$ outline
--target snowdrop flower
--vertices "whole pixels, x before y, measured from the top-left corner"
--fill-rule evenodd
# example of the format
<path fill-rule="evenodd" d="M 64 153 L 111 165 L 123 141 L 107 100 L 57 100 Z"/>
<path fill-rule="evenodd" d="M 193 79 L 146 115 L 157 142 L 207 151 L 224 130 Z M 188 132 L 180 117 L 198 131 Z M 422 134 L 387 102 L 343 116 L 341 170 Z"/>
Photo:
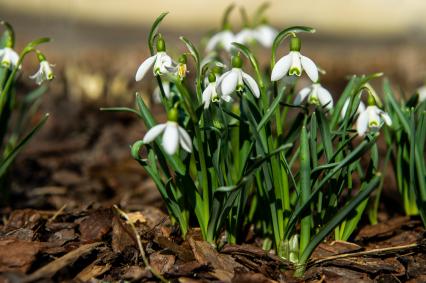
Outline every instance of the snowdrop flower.
<path fill-rule="evenodd" d="M 245 28 L 235 35 L 235 39 L 234 41 L 241 44 L 245 44 L 250 43 L 256 40 L 257 40 L 255 31 L 251 29 L 247 28 Z"/>
<path fill-rule="evenodd" d="M 184 150 L 190 153 L 192 152 L 192 143 L 191 139 L 189 135 L 184 128 L 178 125 L 177 120 L 178 114 L 176 109 L 172 109 L 169 113 L 168 121 L 165 123 L 159 124 L 151 128 L 145 135 L 143 139 L 143 143 L 149 143 L 153 141 L 162 133 L 162 146 L 167 154 L 172 155 L 176 153 L 180 145 Z"/>
<path fill-rule="evenodd" d="M 40 85 L 45 81 L 51 80 L 55 77 L 54 76 L 52 69 L 50 68 L 54 66 L 50 64 L 45 59 L 43 55 L 42 59 L 43 58 L 40 62 L 40 65 L 38 71 L 34 74 L 29 77 L 30 79 L 34 79 L 36 83 L 36 84 Z"/>
<path fill-rule="evenodd" d="M 246 83 L 253 95 L 258 99 L 260 95 L 260 91 L 258 86 L 255 80 L 251 76 L 246 73 L 242 71 L 241 66 L 242 68 L 242 61 L 239 55 L 237 55 L 232 57 L 232 66 L 233 68 L 229 71 L 224 73 L 218 80 L 217 87 L 220 91 L 223 96 L 228 96 L 235 91 L 240 91 L 244 88 L 244 83 Z"/>
<path fill-rule="evenodd" d="M 154 76 L 167 74 L 174 71 L 175 69 L 174 63 L 170 56 L 165 52 L 166 49 L 164 40 L 160 37 L 157 41 L 157 53 L 154 55 L 146 59 L 139 67 L 136 73 L 135 78 L 136 81 L 140 81 L 145 75 L 149 69 L 153 66 L 153 72 Z"/>
<path fill-rule="evenodd" d="M 301 46 L 301 42 L 299 38 L 293 37 L 290 42 L 290 50 L 289 54 L 281 58 L 275 65 L 272 71 L 271 76 L 271 81 L 278 81 L 286 75 L 292 75 L 301 76 L 304 69 L 308 76 L 314 83 L 318 81 L 318 68 L 312 60 L 305 56 L 300 53 Z"/>
<path fill-rule="evenodd" d="M 277 30 L 270 26 L 266 24 L 263 24 L 259 26 L 254 30 L 254 38 L 263 46 L 267 48 L 271 47 L 278 33 Z"/>
<path fill-rule="evenodd" d="M 320 106 L 324 107 L 329 110 L 333 107 L 333 100 L 331 95 L 329 91 L 322 87 L 320 83 L 313 83 L 311 86 L 303 88 L 303 89 L 299 91 L 295 98 L 294 103 L 296 105 L 300 105 L 302 101 L 303 101 L 307 98 L 308 103 L 311 104 Z"/>
<path fill-rule="evenodd" d="M 207 109 L 210 105 L 211 102 L 219 102 L 220 100 L 221 99 L 227 102 L 231 102 L 231 97 L 228 95 L 219 95 L 219 94 L 216 89 L 216 76 L 213 72 L 209 74 L 208 79 L 209 83 L 205 89 L 202 94 L 202 102 L 204 105 L 204 109 Z"/>
<path fill-rule="evenodd" d="M 212 36 L 207 43 L 206 47 L 206 51 L 208 52 L 212 51 L 217 48 L 223 48 L 227 51 L 229 52 L 231 50 L 232 46 L 232 42 L 236 41 L 235 40 L 235 36 L 230 29 L 226 29 L 224 30 L 219 32 Z"/>
<path fill-rule="evenodd" d="M 423 103 L 421 102 L 426 101 L 426 86 L 424 86 L 420 87 L 417 91 L 418 95 L 418 99 L 419 103 Z"/>
<path fill-rule="evenodd" d="M 388 126 L 392 126 L 392 122 L 390 116 L 385 112 L 369 101 L 369 105 L 364 111 L 359 114 L 356 124 L 356 128 L 359 136 L 363 136 L 367 131 L 367 130 L 372 131 L 378 131 L 385 122 Z"/>
<path fill-rule="evenodd" d="M 5 47 L 5 48 L 0 49 L 0 63 L 3 67 L 7 68 L 12 69 L 17 66 L 19 60 L 19 56 L 13 49 L 9 47 Z"/>
<path fill-rule="evenodd" d="M 164 93 L 164 95 L 167 97 L 165 98 L 170 98 L 172 95 L 171 89 L 170 82 L 166 80 L 162 80 L 162 85 Z M 154 90 L 153 95 L 153 99 L 155 103 L 161 103 L 161 90 L 159 86 L 157 86 Z"/>
<path fill-rule="evenodd" d="M 349 106 L 350 100 L 348 97 L 345 102 L 342 108 L 341 113 L 341 118 L 343 119 L 345 116 L 348 108 Z M 359 114 L 365 111 L 365 106 L 363 102 L 361 100 L 360 102 L 357 109 L 356 114 L 360 115 Z"/>

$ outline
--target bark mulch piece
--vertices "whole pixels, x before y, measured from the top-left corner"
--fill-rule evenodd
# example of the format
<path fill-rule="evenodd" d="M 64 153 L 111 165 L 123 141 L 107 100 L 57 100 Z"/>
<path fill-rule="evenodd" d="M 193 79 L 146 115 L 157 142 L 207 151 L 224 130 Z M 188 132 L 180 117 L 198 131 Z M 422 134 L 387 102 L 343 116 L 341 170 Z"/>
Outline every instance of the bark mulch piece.
<path fill-rule="evenodd" d="M 178 232 L 163 212 L 154 207 L 147 207 L 128 214 L 140 237 L 151 268 L 169 280 L 177 282 L 358 282 L 422 282 L 426 277 L 426 242 L 423 229 L 417 220 L 406 222 L 391 220 L 389 225 L 394 227 L 393 231 L 380 228 L 376 236 L 365 237 L 365 231 L 373 231 L 375 226 L 368 226 L 359 232 L 363 235 L 357 243 L 339 241 L 323 242 L 315 251 L 302 279 L 292 277 L 293 269 L 292 264 L 282 260 L 271 252 L 267 252 L 254 244 L 231 245 L 227 244 L 218 249 L 201 239 L 199 229 L 191 230 L 186 240 L 180 238 Z M 4 225 L 0 227 L 0 282 L 33 282 L 47 279 L 56 282 L 64 281 L 83 282 L 96 280 L 113 281 L 121 280 L 136 281 L 157 281 L 149 268 L 145 267 L 139 254 L 133 230 L 110 208 L 89 208 L 81 210 L 65 209 L 59 211 L 17 210 L 10 213 Z"/>

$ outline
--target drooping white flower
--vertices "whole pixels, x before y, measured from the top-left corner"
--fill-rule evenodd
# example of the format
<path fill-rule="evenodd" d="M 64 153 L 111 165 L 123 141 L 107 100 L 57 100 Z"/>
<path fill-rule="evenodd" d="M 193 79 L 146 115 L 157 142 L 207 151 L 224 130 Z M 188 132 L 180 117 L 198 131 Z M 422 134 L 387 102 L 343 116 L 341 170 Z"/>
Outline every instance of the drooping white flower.
<path fill-rule="evenodd" d="M 222 95 L 217 91 L 216 80 L 216 74 L 212 73 L 211 72 L 208 78 L 209 82 L 202 94 L 202 102 L 204 105 L 204 109 L 207 109 L 210 105 L 211 102 L 219 102 L 220 100 L 221 99 L 227 102 L 229 102 L 233 99 L 228 95 Z"/>
<path fill-rule="evenodd" d="M 166 80 L 162 80 L 162 85 L 164 93 L 164 95 L 167 97 L 165 98 L 170 98 L 172 95 L 171 91 L 170 82 Z M 161 91 L 160 86 L 157 86 L 154 90 L 153 95 L 153 99 L 155 103 L 161 103 Z"/>
<path fill-rule="evenodd" d="M 422 101 L 426 101 L 426 86 L 424 86 L 420 87 L 417 91 L 419 96 L 418 99 L 419 103 L 424 102 Z"/>
<path fill-rule="evenodd" d="M 17 66 L 19 60 L 19 56 L 12 48 L 8 47 L 3 47 L 5 48 L 0 49 L 0 63 L 3 67 L 7 68 L 12 69 Z"/>
<path fill-rule="evenodd" d="M 345 116 L 348 108 L 349 106 L 350 100 L 348 97 L 345 102 L 342 108 L 341 113 L 341 118 L 343 119 Z M 365 111 L 365 105 L 361 100 L 360 102 L 357 109 L 356 114 L 358 114 L 359 115 L 360 113 Z"/>
<path fill-rule="evenodd" d="M 242 68 L 242 61 L 238 54 L 237 56 L 233 56 L 232 60 L 232 64 L 233 68 L 229 71 L 225 72 L 218 80 L 217 87 L 222 95 L 226 97 L 226 96 L 230 96 L 233 92 L 242 90 L 245 82 L 252 93 L 256 98 L 259 98 L 260 94 L 259 88 L 255 80 L 251 76 L 246 73 L 242 71 L 241 66 Z"/>
<path fill-rule="evenodd" d="M 54 74 L 51 68 L 54 65 L 49 64 L 48 61 L 44 60 L 40 62 L 40 66 L 37 72 L 29 77 L 31 78 L 29 79 L 34 79 L 36 83 L 36 84 L 41 85 L 43 81 L 46 81 L 51 80 L 54 78 Z"/>
<path fill-rule="evenodd" d="M 362 136 L 368 131 L 378 131 L 384 123 L 391 127 L 392 123 L 390 116 L 387 113 L 380 109 L 375 105 L 369 105 L 364 111 L 359 114 L 356 124 L 357 131 L 360 136 Z"/>
<path fill-rule="evenodd" d="M 254 32 L 254 36 L 257 41 L 263 46 L 267 48 L 271 47 L 275 38 L 278 34 L 277 30 L 270 26 L 266 24 L 263 24 L 255 28 Z"/>
<path fill-rule="evenodd" d="M 304 88 L 299 91 L 295 98 L 294 103 L 296 105 L 300 105 L 302 101 L 303 101 L 307 98 L 308 104 L 319 105 L 329 110 L 333 107 L 333 99 L 329 91 L 322 87 L 320 83 L 313 83 L 312 85 Z"/>
<path fill-rule="evenodd" d="M 227 51 L 229 52 L 231 50 L 232 46 L 232 42 L 236 41 L 235 40 L 235 35 L 229 29 L 225 29 L 225 30 L 219 32 L 212 36 L 207 43 L 206 47 L 206 51 L 208 52 L 212 51 L 217 48 L 223 48 Z"/>
<path fill-rule="evenodd" d="M 145 135 L 143 139 L 143 143 L 149 143 L 153 141 L 163 133 L 162 138 L 162 146 L 167 154 L 172 155 L 176 153 L 179 148 L 179 145 L 186 151 L 190 153 L 192 152 L 192 142 L 190 137 L 186 130 L 180 126 L 178 124 L 176 121 L 168 121 L 165 123 L 159 124 L 151 128 Z"/>
<path fill-rule="evenodd" d="M 299 38 L 293 37 L 290 42 L 290 52 L 279 60 L 278 60 L 273 69 L 271 75 L 271 81 L 277 81 L 287 75 L 292 75 L 301 76 L 304 69 L 308 76 L 314 83 L 318 81 L 318 69 L 316 65 L 312 60 L 307 57 L 302 55 L 300 52 L 301 43 Z"/>
<path fill-rule="evenodd" d="M 173 62 L 171 58 L 166 52 L 162 51 L 146 59 L 139 67 L 136 73 L 135 79 L 136 81 L 140 81 L 145 75 L 148 70 L 153 66 L 153 73 L 155 76 L 158 75 L 163 75 L 169 73 L 173 68 Z"/>
<path fill-rule="evenodd" d="M 235 35 L 235 37 L 234 41 L 241 44 L 247 44 L 257 40 L 255 31 L 249 28 L 243 28 L 242 30 Z"/>
<path fill-rule="evenodd" d="M 160 37 L 157 41 L 157 53 L 154 55 L 146 59 L 139 67 L 136 73 L 135 78 L 136 81 L 140 81 L 144 77 L 148 70 L 152 67 L 153 72 L 154 76 L 163 75 L 177 72 L 176 71 L 176 63 L 172 59 L 166 52 L 165 44 L 164 39 Z"/>

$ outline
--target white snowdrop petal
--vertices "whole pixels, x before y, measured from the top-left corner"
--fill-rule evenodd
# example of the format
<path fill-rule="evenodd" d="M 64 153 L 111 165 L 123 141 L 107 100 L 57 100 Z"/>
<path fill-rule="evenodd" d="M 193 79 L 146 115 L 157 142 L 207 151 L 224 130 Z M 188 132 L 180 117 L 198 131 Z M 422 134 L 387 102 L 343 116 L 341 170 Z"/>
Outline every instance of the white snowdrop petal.
<path fill-rule="evenodd" d="M 298 92 L 293 103 L 295 105 L 300 105 L 311 92 L 312 91 L 312 87 L 310 86 L 304 88 Z"/>
<path fill-rule="evenodd" d="M 255 37 L 253 31 L 247 28 L 245 28 L 239 32 L 235 37 L 235 42 L 243 44 L 247 43 Z"/>
<path fill-rule="evenodd" d="M 302 66 L 308 76 L 314 83 L 318 81 L 318 69 L 314 62 L 306 56 L 300 55 L 301 61 Z"/>
<path fill-rule="evenodd" d="M 376 106 L 368 106 L 366 110 L 366 111 L 368 114 L 368 126 L 371 127 L 369 126 L 373 123 L 379 125 L 381 124 L 381 120 L 380 115 L 381 110 Z"/>
<path fill-rule="evenodd" d="M 143 141 L 145 144 L 154 141 L 164 130 L 166 126 L 166 124 L 159 124 L 148 130 L 143 139 Z"/>
<path fill-rule="evenodd" d="M 233 33 L 230 31 L 228 30 L 223 32 L 221 43 L 223 46 L 225 50 L 229 52 L 233 47 L 232 42 L 233 42 L 235 41 L 235 37 Z"/>
<path fill-rule="evenodd" d="M 140 81 L 145 75 L 147 71 L 151 68 L 155 61 L 157 57 L 157 54 L 146 59 L 139 67 L 136 73 L 135 78 L 136 81 Z"/>
<path fill-rule="evenodd" d="M 212 93 L 212 86 L 210 83 L 204 90 L 202 94 L 202 102 L 204 105 L 204 109 L 207 109 L 209 107 L 211 99 Z"/>
<path fill-rule="evenodd" d="M 256 30 L 255 36 L 257 41 L 263 46 L 268 48 L 269 46 L 270 48 L 273 44 L 273 42 L 278 33 L 275 29 L 267 25 L 260 25 Z"/>
<path fill-rule="evenodd" d="M 163 147 L 167 154 L 171 155 L 175 154 L 178 148 L 179 142 L 178 124 L 175 122 L 167 122 L 167 125 L 164 131 L 162 142 Z"/>
<path fill-rule="evenodd" d="M 232 101 L 232 97 L 228 95 L 223 95 L 221 96 L 222 100 L 224 100 L 225 102 L 229 102 L 228 103 Z"/>
<path fill-rule="evenodd" d="M 164 93 L 166 97 L 166 98 L 170 98 L 171 96 L 170 86 L 170 82 L 163 80 L 162 79 L 162 84 Z"/>
<path fill-rule="evenodd" d="M 186 151 L 190 153 L 192 152 L 192 143 L 191 138 L 184 128 L 183 128 L 179 126 L 178 128 L 179 134 L 179 141 L 182 148 Z"/>
<path fill-rule="evenodd" d="M 357 114 L 361 114 L 360 113 L 365 111 L 366 108 L 364 103 L 361 101 L 360 102 L 357 109 Z"/>
<path fill-rule="evenodd" d="M 386 112 L 382 111 L 380 116 L 381 116 L 383 120 L 386 124 L 386 125 L 390 126 L 392 125 L 392 121 L 390 117 Z"/>
<path fill-rule="evenodd" d="M 326 107 L 326 109 L 330 110 L 333 106 L 333 99 L 329 91 L 326 89 L 320 86 L 318 89 L 318 98 L 319 100 L 321 105 Z"/>
<path fill-rule="evenodd" d="M 347 110 L 348 106 L 349 108 L 350 99 L 346 99 L 344 104 L 341 110 L 341 118 L 343 119 L 345 117 Z"/>
<path fill-rule="evenodd" d="M 221 40 L 222 36 L 222 32 L 219 32 L 212 36 L 207 43 L 206 47 L 206 51 L 208 52 L 214 50 L 217 45 L 218 45 Z"/>
<path fill-rule="evenodd" d="M 280 59 L 275 65 L 272 71 L 271 76 L 271 81 L 277 81 L 279 80 L 287 74 L 290 68 L 290 66 L 292 62 L 291 58 L 291 54 L 288 54 Z"/>
<path fill-rule="evenodd" d="M 244 72 L 242 72 L 242 76 L 244 81 L 248 86 L 255 97 L 258 98 L 260 97 L 260 91 L 258 86 L 256 82 L 251 76 Z"/>
<path fill-rule="evenodd" d="M 359 136 L 363 136 L 365 133 L 368 127 L 369 120 L 368 117 L 368 113 L 369 112 L 365 111 L 361 113 L 360 114 L 357 120 L 356 124 L 356 128 Z"/>
<path fill-rule="evenodd" d="M 231 70 L 223 75 L 224 76 L 223 79 L 220 84 L 220 89 L 222 94 L 226 96 L 229 95 L 235 91 L 236 87 L 237 87 L 239 74 L 235 70 Z"/>

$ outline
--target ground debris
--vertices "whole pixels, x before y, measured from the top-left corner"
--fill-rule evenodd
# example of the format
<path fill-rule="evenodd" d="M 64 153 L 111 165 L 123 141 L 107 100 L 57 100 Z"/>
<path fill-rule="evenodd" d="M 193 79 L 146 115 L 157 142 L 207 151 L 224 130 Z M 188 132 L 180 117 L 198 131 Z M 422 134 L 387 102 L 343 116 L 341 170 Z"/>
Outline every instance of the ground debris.
<path fill-rule="evenodd" d="M 36 258 L 36 256 L 44 247 L 43 243 L 36 241 L 26 241 L 15 239 L 2 239 L 0 242 L 0 272 L 9 272 L 14 271 L 27 272 Z"/>
<path fill-rule="evenodd" d="M 110 230 L 112 226 L 111 222 L 112 220 L 113 213 L 111 209 L 100 209 L 93 212 L 86 218 L 81 221 L 79 225 L 79 229 L 81 234 L 81 241 L 85 243 L 93 242 L 101 240 L 103 236 L 105 236 Z"/>
<path fill-rule="evenodd" d="M 91 244 L 83 245 L 78 248 L 51 262 L 32 273 L 25 278 L 24 282 L 31 282 L 38 279 L 43 278 L 50 278 L 57 272 L 63 268 L 71 264 L 75 261 L 81 256 L 90 252 L 102 243 L 93 243 Z"/>

